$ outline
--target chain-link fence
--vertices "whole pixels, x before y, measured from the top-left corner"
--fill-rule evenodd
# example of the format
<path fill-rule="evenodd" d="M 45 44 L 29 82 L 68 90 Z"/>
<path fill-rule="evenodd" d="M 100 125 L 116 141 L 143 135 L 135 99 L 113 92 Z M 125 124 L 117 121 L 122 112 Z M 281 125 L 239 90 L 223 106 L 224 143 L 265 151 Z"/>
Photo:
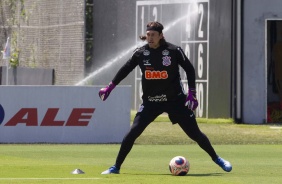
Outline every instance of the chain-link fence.
<path fill-rule="evenodd" d="M 0 0 L 0 50 L 3 50 L 7 37 L 10 37 L 11 49 L 11 58 L 14 61 L 12 65 L 34 68 L 50 68 L 55 69 L 55 85 L 72 85 L 84 77 L 85 61 L 85 7 L 85 0 Z M 6 65 L 6 64 L 1 55 L 0 62 L 1 67 Z"/>

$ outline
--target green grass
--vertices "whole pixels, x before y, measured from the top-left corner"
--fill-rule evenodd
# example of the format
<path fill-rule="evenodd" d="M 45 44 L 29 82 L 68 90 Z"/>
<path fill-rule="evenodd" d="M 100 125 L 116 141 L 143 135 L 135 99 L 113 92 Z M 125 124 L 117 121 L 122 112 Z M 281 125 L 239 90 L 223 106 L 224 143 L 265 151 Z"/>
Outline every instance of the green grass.
<path fill-rule="evenodd" d="M 127 184 L 138 183 L 159 183 L 163 184 L 178 183 L 197 183 L 222 184 L 227 183 L 236 184 L 247 183 L 245 184 L 268 183 L 277 184 L 282 182 L 281 170 L 282 160 L 282 145 L 216 145 L 215 148 L 220 155 L 231 161 L 233 165 L 233 171 L 227 174 L 211 161 L 207 154 L 200 149 L 197 145 L 135 145 L 125 161 L 120 175 L 100 175 L 100 172 L 106 169 L 113 164 L 119 145 L 1 145 L 0 160 L 0 166 L 1 172 L 0 183 L 86 183 L 123 183 Z M 168 167 L 168 163 L 171 158 L 178 155 L 183 155 L 189 159 L 191 166 L 190 170 L 187 176 L 181 177 L 172 176 L 169 172 Z M 86 174 L 74 175 L 70 172 L 77 168 L 82 169 Z"/>
<path fill-rule="evenodd" d="M 213 119 L 197 118 L 198 124 L 202 132 L 204 132 L 209 138 L 212 143 L 216 145 L 229 144 L 239 145 L 242 144 L 282 144 L 282 126 L 278 124 L 275 125 L 271 124 L 256 125 L 244 124 L 235 124 L 232 119 Z M 150 124 L 140 137 L 137 139 L 136 144 L 149 144 L 164 145 L 171 144 L 175 145 L 190 144 L 196 144 L 190 139 L 189 139 L 177 124 L 173 125 L 169 122 L 168 116 L 164 114 L 158 117 L 154 122 Z M 135 115 L 135 111 L 131 111 L 131 122 Z"/>
<path fill-rule="evenodd" d="M 198 123 L 201 130 L 203 132 L 207 135 L 212 143 L 217 145 L 228 144 L 238 145 L 243 144 L 282 144 L 282 126 L 266 125 L 255 125 L 233 124 L 222 124 L 202 123 Z M 173 125 L 169 122 L 152 122 L 147 128 L 139 138 L 136 142 L 136 144 L 174 144 L 172 145 L 181 144 L 195 144 L 192 140 L 188 138 L 182 130 L 177 124 Z"/>
<path fill-rule="evenodd" d="M 230 118 L 228 119 L 219 118 L 215 119 L 199 118 L 197 118 L 197 121 L 200 123 L 204 123 L 221 124 L 229 124 L 234 123 L 234 120 Z M 167 114 L 165 113 L 162 114 L 155 119 L 154 122 L 168 122 L 170 121 Z M 138 111 L 132 110 L 131 111 L 131 115 L 130 113 L 131 118 L 130 116 L 131 122 L 132 122 L 137 112 Z"/>
<path fill-rule="evenodd" d="M 218 154 L 232 163 L 233 167 L 232 172 L 227 173 L 213 163 L 207 154 L 184 134 L 178 125 L 172 125 L 167 119 L 166 114 L 159 117 L 161 118 L 151 124 L 136 141 L 135 145 L 123 164 L 120 175 L 101 175 L 100 173 L 105 170 L 114 163 L 120 145 L 88 144 L 65 145 L 59 144 L 4 144 L 0 145 L 0 183 L 38 184 L 45 183 L 63 184 L 64 183 L 72 184 L 91 183 L 154 184 L 188 183 L 199 184 L 205 183 L 212 184 L 258 184 L 278 184 L 282 183 L 281 169 L 282 167 L 282 132 L 281 125 L 253 125 L 235 124 L 229 119 L 198 119 L 200 129 L 208 136 Z M 169 172 L 168 167 L 168 163 L 173 156 L 183 155 L 190 161 L 191 167 L 187 176 L 181 177 L 172 176 Z M 82 169 L 86 174 L 74 175 L 70 172 L 77 168 Z"/>

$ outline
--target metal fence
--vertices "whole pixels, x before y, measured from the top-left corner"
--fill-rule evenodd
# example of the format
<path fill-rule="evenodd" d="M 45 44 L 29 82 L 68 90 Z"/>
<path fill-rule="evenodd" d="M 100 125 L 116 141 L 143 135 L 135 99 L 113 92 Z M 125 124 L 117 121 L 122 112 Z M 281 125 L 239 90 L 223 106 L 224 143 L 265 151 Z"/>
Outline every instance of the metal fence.
<path fill-rule="evenodd" d="M 85 0 L 0 0 L 0 50 L 3 50 L 7 37 L 10 37 L 11 49 L 11 57 L 18 60 L 19 66 L 35 68 L 50 68 L 55 69 L 55 85 L 73 85 L 84 77 L 85 61 L 85 7 Z M 6 62 L 1 56 L 0 61 L 0 65 L 5 66 Z"/>

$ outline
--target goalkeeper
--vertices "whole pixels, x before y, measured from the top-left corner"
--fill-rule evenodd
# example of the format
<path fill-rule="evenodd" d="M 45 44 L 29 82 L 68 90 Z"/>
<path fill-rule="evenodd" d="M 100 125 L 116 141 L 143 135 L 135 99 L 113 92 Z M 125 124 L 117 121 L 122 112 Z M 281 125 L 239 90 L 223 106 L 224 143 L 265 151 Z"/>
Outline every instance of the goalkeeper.
<path fill-rule="evenodd" d="M 99 95 L 102 100 L 105 101 L 117 84 L 118 85 L 138 64 L 142 72 L 142 85 L 143 93 L 142 97 L 143 103 L 140 107 L 135 117 L 130 130 L 125 136 L 121 144 L 121 146 L 114 165 L 100 174 L 119 174 L 121 166 L 129 152 L 131 151 L 135 141 L 150 123 L 154 121 L 156 117 L 165 112 L 167 113 L 172 123 L 174 124 L 178 123 L 185 133 L 200 146 L 203 150 L 207 152 L 213 161 L 221 167 L 224 171 L 229 172 L 232 170 L 231 164 L 217 155 L 206 135 L 201 132 L 197 124 L 195 116 L 193 112 L 198 106 L 198 102 L 196 98 L 195 81 L 195 71 L 193 66 L 183 52 L 181 48 L 166 41 L 162 32 L 164 26 L 158 22 L 151 22 L 147 23 L 146 36 L 139 36 L 142 41 L 146 40 L 147 44 L 135 50 L 133 55 L 120 69 L 116 75 L 107 87 L 103 88 L 99 91 Z M 189 89 L 187 96 L 184 92 L 179 71 L 179 65 L 185 70 L 187 77 Z"/>

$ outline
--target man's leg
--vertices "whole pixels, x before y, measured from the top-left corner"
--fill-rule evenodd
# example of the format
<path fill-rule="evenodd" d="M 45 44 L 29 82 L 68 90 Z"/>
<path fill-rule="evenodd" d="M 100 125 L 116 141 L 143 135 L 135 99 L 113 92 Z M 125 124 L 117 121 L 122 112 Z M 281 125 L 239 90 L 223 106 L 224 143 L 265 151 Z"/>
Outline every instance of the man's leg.
<path fill-rule="evenodd" d="M 126 157 L 131 150 L 135 141 L 142 133 L 145 129 L 150 123 L 151 122 L 143 122 L 139 121 L 141 120 L 140 114 L 136 116 L 134 120 L 130 130 L 126 135 L 123 140 L 118 154 L 117 157 L 115 165 L 118 168 L 120 168 Z"/>
<path fill-rule="evenodd" d="M 208 138 L 203 132 L 201 132 L 197 124 L 196 120 L 193 115 L 193 118 L 188 117 L 190 118 L 182 121 L 178 123 L 179 125 L 188 136 L 193 140 L 198 143 L 199 146 L 208 153 L 213 160 L 217 159 L 217 155 Z"/>
<path fill-rule="evenodd" d="M 121 144 L 121 146 L 119 152 L 117 156 L 115 165 L 112 167 L 116 167 L 114 169 L 118 170 L 119 171 L 121 166 L 123 163 L 126 157 L 131 150 L 133 146 L 135 141 L 142 133 L 146 128 L 156 117 L 162 113 L 161 111 L 157 110 L 156 109 L 156 108 L 149 104 L 148 106 L 146 103 L 146 106 L 143 106 L 136 115 L 130 130 L 125 136 Z M 110 174 L 110 169 L 103 172 L 102 174 Z"/>
<path fill-rule="evenodd" d="M 217 155 L 208 138 L 203 132 L 201 132 L 196 121 L 195 115 L 194 115 L 193 111 L 189 109 L 184 105 L 184 101 L 181 99 L 170 105 L 168 109 L 169 116 L 172 122 L 174 123 L 178 123 L 179 125 L 182 129 L 192 140 L 196 141 L 201 148 L 208 153 L 214 162 L 218 165 L 225 171 L 229 172 L 233 169 L 232 168 L 231 164 L 227 161 L 221 158 Z"/>

